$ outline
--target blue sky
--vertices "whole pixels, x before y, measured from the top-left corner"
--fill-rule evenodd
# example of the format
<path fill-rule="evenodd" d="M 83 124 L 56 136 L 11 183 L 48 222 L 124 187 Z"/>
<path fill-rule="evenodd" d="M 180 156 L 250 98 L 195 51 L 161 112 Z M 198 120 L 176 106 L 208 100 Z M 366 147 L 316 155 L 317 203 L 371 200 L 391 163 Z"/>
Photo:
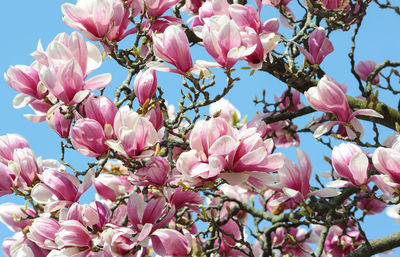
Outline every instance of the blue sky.
<path fill-rule="evenodd" d="M 61 4 L 69 1 L 52 0 L 26 1 L 4 1 L 0 10 L 0 23 L 2 35 L 0 45 L 2 50 L 0 54 L 0 71 L 5 72 L 10 65 L 24 64 L 28 65 L 34 60 L 29 54 L 35 50 L 38 40 L 42 41 L 44 48 L 60 32 L 71 33 L 73 30 L 62 22 Z M 46 158 L 60 159 L 60 141 L 58 137 L 45 123 L 35 124 L 24 118 L 23 114 L 32 112 L 29 107 L 17 110 L 12 108 L 12 100 L 17 93 L 7 85 L 5 81 L 0 79 L 0 112 L 2 116 L 2 121 L 0 127 L 0 136 L 9 133 L 17 133 L 23 135 L 30 143 L 31 147 L 37 155 Z M 383 11 L 373 7 L 368 10 L 368 16 L 364 23 L 357 40 L 358 46 L 355 53 L 356 61 L 370 59 L 380 63 L 386 59 L 400 60 L 400 52 L 398 48 L 400 41 L 399 33 L 392 30 L 398 26 L 400 19 L 388 11 Z M 251 119 L 255 111 L 261 110 L 261 106 L 255 106 L 252 102 L 255 95 L 261 96 L 262 89 L 265 88 L 269 99 L 273 99 L 274 94 L 280 95 L 285 88 L 281 83 L 265 73 L 257 72 L 253 77 L 248 77 L 248 71 L 236 73 L 243 78 L 234 88 L 228 98 L 242 112 L 242 117 L 247 113 Z M 358 85 L 350 72 L 350 66 L 347 54 L 350 48 L 350 41 L 351 33 L 333 32 L 331 39 L 336 50 L 324 60 L 321 66 L 327 73 L 341 83 L 347 83 L 349 88 L 349 94 L 356 97 L 359 93 L 357 89 Z M 365 229 L 372 239 L 398 231 L 400 226 L 384 214 L 367 219 Z M 317 144 L 311 135 L 302 136 L 300 148 L 308 152 L 313 163 L 314 171 L 318 173 L 328 170 L 329 166 L 322 161 L 322 154 L 330 155 L 323 146 Z M 176 104 L 181 87 L 180 82 L 181 78 L 175 74 L 159 74 L 159 83 L 162 87 L 170 104 Z M 106 72 L 112 73 L 113 79 L 105 94 L 111 95 L 113 90 L 125 78 L 125 71 L 119 68 L 112 60 L 107 59 L 102 67 L 92 74 L 96 75 Z M 67 160 L 79 169 L 83 169 L 90 159 L 84 158 L 78 153 L 68 152 Z M 265 6 L 263 11 L 265 18 L 278 17 L 275 9 Z M 5 226 L 0 224 L 0 241 L 13 235 Z M 196 50 L 192 55 L 212 62 L 210 56 Z M 16 201 L 14 197 L 0 197 L 0 203 Z M 384 98 L 389 105 L 396 106 L 398 99 Z M 294 149 L 285 152 L 289 157 L 293 157 Z M 225 83 L 225 78 L 217 79 L 218 83 Z M 388 131 L 384 129 L 383 138 L 388 135 Z M 296 6 L 296 0 L 289 5 Z M 287 33 L 287 29 L 282 29 L 282 33 Z M 366 126 L 366 133 L 371 131 Z"/>

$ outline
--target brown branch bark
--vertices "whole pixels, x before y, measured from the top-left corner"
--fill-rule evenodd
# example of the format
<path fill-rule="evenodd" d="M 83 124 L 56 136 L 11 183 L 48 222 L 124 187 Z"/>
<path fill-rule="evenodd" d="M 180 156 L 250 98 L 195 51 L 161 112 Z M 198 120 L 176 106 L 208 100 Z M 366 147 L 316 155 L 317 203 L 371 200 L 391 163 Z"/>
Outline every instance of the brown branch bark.
<path fill-rule="evenodd" d="M 368 257 L 378 253 L 381 253 L 395 248 L 400 246 L 400 232 L 396 233 L 388 236 L 375 240 L 370 241 L 370 245 L 366 244 L 362 244 L 359 248 L 354 251 L 346 256 L 347 257 Z"/>
<path fill-rule="evenodd" d="M 286 62 L 282 59 L 275 58 L 273 63 L 265 62 L 261 70 L 269 73 L 281 81 L 290 86 L 303 93 L 311 87 L 317 86 L 318 82 L 317 80 L 310 78 L 306 76 L 302 73 L 295 74 L 291 72 L 287 69 L 288 66 Z M 396 129 L 396 122 L 400 124 L 400 112 L 390 107 L 384 103 L 380 102 L 376 102 L 376 103 L 349 96 L 348 95 L 347 99 L 351 108 L 354 110 L 363 109 L 372 109 L 384 116 L 384 119 L 363 116 L 359 116 L 358 118 L 369 121 L 372 121 L 394 130 Z M 319 73 L 323 72 L 322 70 L 318 70 Z"/>

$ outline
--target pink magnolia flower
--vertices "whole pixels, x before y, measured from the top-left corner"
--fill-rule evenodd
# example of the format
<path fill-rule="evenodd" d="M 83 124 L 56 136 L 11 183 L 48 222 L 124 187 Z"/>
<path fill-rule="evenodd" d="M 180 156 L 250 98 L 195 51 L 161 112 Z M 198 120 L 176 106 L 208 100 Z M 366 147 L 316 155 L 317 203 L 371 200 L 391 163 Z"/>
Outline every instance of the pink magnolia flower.
<path fill-rule="evenodd" d="M 104 242 L 104 248 L 105 256 L 133 256 L 129 254 L 136 245 L 136 244 L 132 239 L 132 235 L 135 232 L 130 229 L 122 227 L 118 227 L 114 228 L 108 228 L 101 233 L 101 238 Z"/>
<path fill-rule="evenodd" d="M 329 113 L 333 113 L 336 117 L 337 121 L 332 121 L 325 124 L 321 125 L 315 130 L 314 135 L 315 137 L 319 137 L 331 129 L 334 125 L 341 125 L 346 126 L 346 132 L 350 139 L 356 138 L 356 134 L 353 130 L 360 133 L 361 138 L 363 134 L 363 128 L 360 122 L 355 117 L 358 115 L 364 115 L 374 117 L 383 118 L 382 115 L 371 109 L 360 109 L 354 112 L 350 109 L 345 93 L 348 88 L 344 85 L 340 85 L 332 78 L 326 75 L 318 82 L 318 87 L 312 87 L 304 93 L 306 98 L 311 107 L 317 110 Z M 349 127 L 349 123 L 354 128 Z"/>
<path fill-rule="evenodd" d="M 371 72 L 373 72 L 377 65 L 375 61 L 373 60 L 364 60 L 366 61 L 361 61 L 357 63 L 356 68 L 356 72 L 360 77 L 361 80 L 366 81 Z M 379 75 L 376 75 L 372 80 L 372 84 L 376 85 L 377 84 L 379 83 Z"/>
<path fill-rule="evenodd" d="M 222 118 L 213 118 L 207 121 L 202 120 L 197 122 L 191 132 L 190 137 L 190 144 L 191 148 L 204 153 L 207 157 L 213 155 L 224 155 L 228 154 L 233 151 L 237 144 L 236 142 L 234 129 Z"/>
<path fill-rule="evenodd" d="M 310 192 L 310 180 L 312 172 L 312 165 L 310 159 L 304 151 L 297 149 L 296 153 L 299 165 L 298 167 L 294 162 L 289 159 L 285 160 L 284 165 L 280 168 L 278 172 L 279 180 L 279 184 L 271 186 L 272 189 L 277 189 L 285 194 L 285 195 L 280 198 L 276 199 L 273 205 L 277 203 L 281 203 L 291 198 L 295 201 L 299 203 L 304 201 L 308 196 L 312 195 L 316 195 L 322 197 L 330 197 L 335 196 L 339 194 L 339 192 L 335 190 L 330 188 L 326 188 Z"/>
<path fill-rule="evenodd" d="M 2 179 L 0 181 L 0 196 L 6 195 L 8 194 L 12 194 L 13 192 L 10 188 L 14 185 L 14 181 L 16 177 L 15 173 L 7 166 L 5 164 L 1 163 L 0 164 L 0 175 Z"/>
<path fill-rule="evenodd" d="M 176 210 L 180 210 L 182 208 L 186 206 L 193 210 L 198 212 L 200 214 L 200 210 L 196 207 L 190 204 L 202 204 L 204 201 L 204 197 L 201 197 L 199 192 L 195 192 L 190 190 L 184 191 L 183 191 L 181 187 L 178 187 L 168 198 L 169 203 L 174 206 Z"/>
<path fill-rule="evenodd" d="M 312 172 L 312 167 L 311 162 L 309 158 L 306 153 L 299 149 L 296 150 L 297 158 L 299 163 L 299 167 L 291 160 L 287 159 L 282 167 L 278 172 L 280 182 L 283 186 L 282 190 L 283 190 L 287 197 L 292 198 L 297 202 L 303 202 L 307 197 L 310 191 L 310 179 Z"/>
<path fill-rule="evenodd" d="M 283 93 L 279 99 L 276 96 L 274 97 L 276 102 L 280 102 L 282 103 L 278 106 L 280 110 L 293 111 L 295 111 L 304 107 L 306 106 L 301 102 L 300 95 L 299 91 L 298 91 L 294 89 L 289 90 L 291 91 L 287 90 Z"/>
<path fill-rule="evenodd" d="M 66 24 L 75 29 L 82 32 L 88 39 L 95 41 L 101 41 L 105 37 L 110 41 L 119 41 L 128 35 L 136 32 L 136 28 L 127 30 L 129 23 L 129 10 L 125 9 L 123 1 L 117 0 L 78 0 L 76 4 L 66 3 L 62 5 L 63 19 Z M 134 18 L 140 11 L 140 2 L 135 0 L 131 0 L 126 2 L 126 4 L 133 9 L 132 18 Z"/>
<path fill-rule="evenodd" d="M 58 99 L 67 104 L 75 104 L 81 102 L 88 94 L 90 90 L 102 89 L 110 83 L 112 75 L 108 73 L 96 76 L 86 80 L 87 76 L 101 65 L 102 61 L 101 53 L 97 47 L 90 43 L 85 41 L 82 35 L 74 31 L 70 36 L 65 33 L 58 34 L 54 40 L 49 45 L 46 51 L 43 50 L 39 41 L 38 49 L 32 54 L 40 64 L 39 77 L 46 88 Z"/>
<path fill-rule="evenodd" d="M 331 10 L 335 10 L 335 11 L 339 10 L 343 10 L 344 8 L 348 7 L 348 5 L 349 1 L 343 0 L 321 0 L 322 4 L 324 5 L 326 9 Z"/>
<path fill-rule="evenodd" d="M 286 255 L 300 257 L 311 257 L 311 255 L 302 249 L 312 252 L 312 249 L 308 243 L 314 243 L 316 242 L 315 238 L 309 238 L 307 230 L 303 228 L 297 228 L 291 227 L 287 229 L 283 227 L 278 227 L 275 231 L 271 233 L 272 246 L 280 246 L 281 250 L 276 256 L 282 256 Z M 290 235 L 290 237 L 287 236 Z"/>
<path fill-rule="evenodd" d="M 142 0 L 146 8 L 148 14 L 152 17 L 156 17 L 156 18 L 161 16 L 170 8 L 176 4 L 180 2 L 180 0 Z"/>
<path fill-rule="evenodd" d="M 13 160 L 14 150 L 16 149 L 30 147 L 29 144 L 25 138 L 17 134 L 7 134 L 3 136 L 0 136 L 0 162 L 5 164 L 9 164 L 8 163 L 9 160 Z"/>
<path fill-rule="evenodd" d="M 237 143 L 236 141 L 234 129 L 222 118 L 213 118 L 207 121 L 202 120 L 197 122 L 190 135 L 190 145 L 193 150 L 181 154 L 177 162 L 177 169 L 182 173 L 185 180 L 192 184 L 200 184 L 202 179 L 215 179 L 224 168 L 226 164 L 225 157 L 236 148 Z"/>
<path fill-rule="evenodd" d="M 153 233 L 153 232 L 162 227 L 170 222 L 175 213 L 175 209 L 173 206 L 169 211 L 166 202 L 164 198 L 156 199 L 152 199 L 146 203 L 142 197 L 142 196 L 134 192 L 128 200 L 128 206 L 127 210 L 129 219 L 132 224 L 134 229 L 137 233 L 136 238 L 139 243 L 144 240 Z M 161 216 L 164 219 L 160 220 Z"/>
<path fill-rule="evenodd" d="M 240 243 L 239 245 L 235 240 L 240 240 L 242 236 L 241 237 L 241 232 L 239 226 L 231 219 L 229 219 L 227 223 L 221 226 L 220 225 L 220 229 L 224 231 L 226 234 L 220 232 L 219 236 L 221 237 L 221 241 L 220 242 L 216 241 L 216 245 L 215 246 L 219 248 L 218 253 L 222 256 L 238 256 L 242 257 L 246 256 L 244 253 L 238 250 L 233 248 L 233 246 L 240 247 Z"/>
<path fill-rule="evenodd" d="M 198 13 L 200 8 L 205 2 L 202 0 L 187 0 L 189 1 L 185 1 L 185 5 L 182 11 L 189 12 L 194 13 L 192 14 L 196 14 Z"/>
<path fill-rule="evenodd" d="M 107 136 L 113 133 L 107 133 L 103 128 L 100 123 L 95 120 L 87 118 L 83 118 L 78 120 L 72 128 L 70 132 L 71 141 L 74 149 L 86 156 L 92 157 L 96 157 L 100 156 L 109 150 L 109 148 L 106 144 Z"/>
<path fill-rule="evenodd" d="M 396 134 L 398 133 L 391 135 L 386 138 L 383 143 L 383 146 L 394 149 L 395 150 L 399 152 L 400 152 L 400 134 Z"/>
<path fill-rule="evenodd" d="M 231 125 L 236 125 L 236 123 L 240 121 L 241 115 L 239 111 L 227 100 L 223 98 L 221 98 L 221 99 L 216 102 L 215 102 L 210 105 L 209 112 L 211 116 L 217 116 L 224 119 Z"/>
<path fill-rule="evenodd" d="M 256 47 L 254 51 L 250 54 L 243 57 L 244 60 L 248 61 L 250 67 L 254 69 L 260 69 L 263 63 L 266 58 L 268 53 L 275 49 L 279 42 L 281 36 L 278 34 L 273 32 L 269 33 L 264 33 L 259 35 L 251 28 L 246 28 L 245 31 L 241 33 L 243 42 L 246 47 L 251 47 L 255 45 Z"/>
<path fill-rule="evenodd" d="M 7 83 L 15 90 L 19 92 L 30 96 L 35 99 L 43 99 L 48 93 L 46 88 L 40 82 L 39 73 L 35 66 L 36 64 L 35 62 L 30 66 L 21 65 L 11 66 L 7 71 L 7 73 L 4 73 L 4 78 Z"/>
<path fill-rule="evenodd" d="M 293 199 L 289 199 L 285 202 L 281 202 L 276 199 L 281 199 L 279 198 L 283 197 L 287 198 L 283 192 L 277 192 L 273 190 L 267 190 L 264 194 L 264 199 L 268 199 L 267 203 L 266 204 L 266 210 L 275 215 L 279 215 L 280 214 L 285 210 L 287 209 L 292 210 L 297 209 L 298 205 Z M 264 200 L 260 200 L 261 203 L 264 204 Z"/>
<path fill-rule="evenodd" d="M 98 216 L 98 221 L 97 223 L 92 226 L 99 231 L 101 231 L 106 224 L 110 223 L 113 212 L 112 214 L 111 210 L 105 203 L 97 201 L 93 201 L 95 202 L 91 202 L 90 205 L 96 212 Z M 115 209 L 114 213 L 116 214 L 117 212 Z"/>
<path fill-rule="evenodd" d="M 107 174 L 103 173 L 94 179 L 94 187 L 96 191 L 102 198 L 112 200 L 110 201 L 115 201 L 118 196 L 124 195 L 130 191 L 131 187 L 130 183 L 129 182 L 129 178 L 126 176 L 122 176 L 111 174 Z"/>
<path fill-rule="evenodd" d="M 215 0 L 213 1 L 205 1 L 199 9 L 199 15 L 195 17 L 192 26 L 192 28 L 196 26 L 203 25 L 208 18 L 219 15 L 224 15 L 229 16 L 229 7 L 230 7 L 229 3 L 225 0 Z"/>
<path fill-rule="evenodd" d="M 65 172 L 61 172 L 55 169 L 47 169 L 41 174 L 37 174 L 41 182 L 37 184 L 33 187 L 31 195 L 34 201 L 46 205 L 45 210 L 50 212 L 61 209 L 65 206 L 69 206 L 78 201 L 80 197 L 84 192 L 88 190 L 91 185 L 94 178 L 94 172 L 91 168 L 87 173 L 81 185 L 78 189 L 80 183 L 78 178 L 71 174 Z"/>
<path fill-rule="evenodd" d="M 190 253 L 192 244 L 192 238 L 189 232 L 185 231 L 183 236 L 180 232 L 170 229 L 158 229 L 150 236 L 151 240 L 151 245 L 155 252 L 160 256 L 186 256 Z"/>
<path fill-rule="evenodd" d="M 160 34 L 153 35 L 154 51 L 155 55 L 162 60 L 175 66 L 176 69 L 170 67 L 166 65 L 159 64 L 158 63 L 156 67 L 152 65 L 153 68 L 158 70 L 178 73 L 184 75 L 193 67 L 192 59 L 191 58 L 188 39 L 184 31 L 180 25 L 171 25 L 165 29 L 164 33 Z"/>
<path fill-rule="evenodd" d="M 387 205 L 383 202 L 377 199 L 371 198 L 363 198 L 357 202 L 357 207 L 365 213 L 365 214 L 370 215 L 374 215 L 380 213 L 384 211 Z M 361 196 L 367 195 L 363 192 L 362 192 L 357 195 L 363 197 Z"/>
<path fill-rule="evenodd" d="M 68 109 L 65 108 L 68 106 L 62 105 L 56 105 L 47 113 L 47 117 L 46 120 L 50 128 L 56 132 L 59 136 L 63 138 L 67 138 L 69 136 L 71 124 L 72 124 L 72 119 L 68 119 L 63 115 L 68 113 Z"/>
<path fill-rule="evenodd" d="M 107 140 L 106 143 L 112 149 L 128 157 L 135 157 L 144 156 L 152 152 L 151 150 L 145 151 L 148 148 L 154 145 L 158 142 L 158 136 L 157 132 L 151 123 L 145 118 L 141 116 L 137 113 L 131 110 L 128 106 L 124 106 L 118 110 L 114 122 L 114 129 L 117 139 L 118 140 Z"/>
<path fill-rule="evenodd" d="M 375 151 L 372 158 L 372 161 L 375 167 L 382 175 L 374 175 L 375 179 L 381 180 L 382 183 L 387 185 L 393 188 L 400 188 L 400 152 L 391 148 L 378 147 Z M 386 189 L 382 188 L 380 181 L 374 181 L 381 190 L 385 193 Z"/>
<path fill-rule="evenodd" d="M 118 110 L 118 109 L 115 105 L 110 99 L 105 96 L 95 96 L 92 94 L 81 104 L 80 109 L 81 113 L 86 117 L 97 121 L 103 127 L 106 132 L 112 130 L 112 126 L 114 123 L 114 119 Z"/>
<path fill-rule="evenodd" d="M 324 248 L 325 252 L 329 254 L 333 257 L 343 257 L 356 249 L 365 241 L 362 235 L 359 231 L 352 229 L 347 230 L 349 231 L 343 230 L 339 225 L 335 225 L 330 228 L 327 237 L 324 244 Z"/>
<path fill-rule="evenodd" d="M 33 151 L 30 148 L 14 149 L 13 161 L 9 162 L 9 167 L 13 170 L 16 175 L 16 180 L 15 178 L 14 184 L 19 186 L 26 187 L 31 187 L 32 183 L 35 178 L 37 174 L 42 172 L 43 168 L 41 164 L 41 159 L 37 159 Z"/>
<path fill-rule="evenodd" d="M 262 23 L 260 19 L 260 13 L 254 7 L 250 5 L 233 4 L 229 6 L 229 15 L 232 20 L 237 24 L 240 29 L 240 30 L 245 31 L 247 27 L 249 27 L 253 29 L 257 34 L 259 34 L 263 24 Z"/>
<path fill-rule="evenodd" d="M 56 235 L 55 241 L 59 248 L 72 247 L 91 247 L 92 243 L 92 237 L 86 227 L 79 222 L 75 220 L 68 220 L 60 223 L 61 226 Z"/>
<path fill-rule="evenodd" d="M 17 232 L 21 231 L 27 226 L 31 225 L 32 223 L 30 219 L 27 219 L 28 215 L 32 217 L 35 217 L 36 212 L 32 209 L 30 208 L 26 208 L 23 206 L 12 203 L 5 203 L 0 205 L 0 221 L 4 224 L 12 231 Z M 20 219 L 21 217 L 21 220 L 17 220 Z M 13 218 L 15 217 L 16 219 Z"/>
<path fill-rule="evenodd" d="M 138 99 L 140 105 L 142 105 L 149 99 L 150 101 L 155 92 L 157 88 L 157 79 L 156 74 L 154 69 L 149 68 L 144 72 L 140 71 L 137 75 L 134 81 L 134 86 L 133 84 L 134 91 Z"/>
<path fill-rule="evenodd" d="M 43 217 L 35 218 L 30 228 L 29 229 L 29 233 L 27 234 L 27 238 L 38 245 L 40 247 L 47 250 L 58 249 L 58 245 L 55 242 L 56 235 L 60 228 L 59 224 L 56 220 L 52 218 Z"/>
<path fill-rule="evenodd" d="M 246 46 L 242 39 L 239 28 L 233 20 L 229 19 L 229 17 L 224 15 L 210 17 L 202 28 L 201 36 L 203 40 L 204 46 L 208 53 L 215 59 L 217 63 L 224 67 L 229 69 L 233 67 L 239 59 L 243 58 L 253 53 L 257 46 L 256 44 Z"/>
<path fill-rule="evenodd" d="M 299 45 L 297 45 L 299 49 L 301 52 L 311 64 L 321 64 L 324 58 L 329 54 L 334 51 L 334 48 L 330 40 L 326 37 L 325 30 L 324 28 L 320 27 L 318 27 L 312 32 L 308 41 L 308 47 L 309 51 L 305 50 L 304 48 Z"/>
<path fill-rule="evenodd" d="M 252 127 L 248 128 L 244 126 L 237 137 L 239 143 L 234 151 L 230 152 L 227 158 L 227 163 L 226 170 L 230 172 L 221 173 L 220 177 L 224 179 L 231 185 L 238 185 L 246 181 L 258 188 L 263 189 L 270 180 L 271 176 L 269 172 L 278 170 L 283 165 L 284 157 L 281 153 L 271 154 L 274 146 L 272 139 L 263 140 L 260 133 L 257 132 L 256 128 Z"/>
<path fill-rule="evenodd" d="M 350 143 L 343 143 L 338 146 L 335 146 L 332 152 L 332 164 L 334 168 L 338 175 L 349 180 L 349 181 L 338 180 L 328 183 L 330 187 L 331 186 L 338 187 L 342 187 L 352 185 L 358 187 L 368 184 L 368 168 L 369 164 L 368 159 L 366 156 L 358 146 Z"/>
<path fill-rule="evenodd" d="M 168 177 L 171 167 L 167 159 L 159 156 L 155 156 L 146 162 L 145 167 L 138 169 L 136 173 L 132 176 L 134 181 L 134 184 L 140 186 L 145 186 L 152 185 L 158 187 L 164 186 L 168 181 Z"/>
<path fill-rule="evenodd" d="M 66 220 L 75 220 L 79 222 L 83 225 L 89 227 L 87 226 L 92 226 L 98 223 L 99 221 L 99 214 L 97 213 L 97 209 L 93 208 L 91 205 L 85 204 L 74 203 L 69 207 L 68 212 L 64 209 L 60 211 L 59 221 L 62 222 Z"/>
<path fill-rule="evenodd" d="M 158 103 L 155 103 L 151 109 L 147 112 L 146 117 L 152 124 L 154 128 L 158 131 L 164 126 L 163 114 L 161 109 Z"/>
<path fill-rule="evenodd" d="M 3 241 L 2 249 L 4 254 L 8 257 L 23 256 L 45 257 L 49 255 L 49 251 L 40 247 L 33 242 L 28 239 L 27 238 L 22 232 L 17 232 L 19 233 L 14 234 L 13 238 L 8 238 Z"/>

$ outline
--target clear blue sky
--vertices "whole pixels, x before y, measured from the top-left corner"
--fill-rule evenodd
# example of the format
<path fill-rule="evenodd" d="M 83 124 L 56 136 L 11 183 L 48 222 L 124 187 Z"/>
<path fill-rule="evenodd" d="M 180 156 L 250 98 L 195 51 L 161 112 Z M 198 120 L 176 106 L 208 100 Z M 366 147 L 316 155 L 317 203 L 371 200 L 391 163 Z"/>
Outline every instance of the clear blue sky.
<path fill-rule="evenodd" d="M 10 65 L 24 64 L 28 65 L 34 60 L 29 54 L 35 50 L 38 40 L 42 41 L 44 48 L 60 32 L 71 33 L 73 30 L 62 22 L 61 4 L 74 1 L 46 0 L 35 1 L 23 0 L 21 1 L 3 1 L 0 11 L 1 36 L 0 71 L 5 72 Z M 33 112 L 27 107 L 16 111 L 12 106 L 12 100 L 17 93 L 7 85 L 5 81 L 0 79 L 0 112 L 2 116 L 2 121 L 0 127 L 0 136 L 9 133 L 17 133 L 23 135 L 30 143 L 38 157 L 59 159 L 60 153 L 60 141 L 58 137 L 45 123 L 37 124 L 32 123 L 23 117 L 23 114 Z M 381 11 L 374 7 L 369 9 L 368 18 L 364 21 L 364 25 L 357 40 L 356 61 L 368 59 L 373 59 L 380 64 L 384 59 L 400 60 L 398 24 L 400 24 L 400 18 L 395 16 L 389 11 Z M 279 81 L 264 73 L 259 72 L 249 79 L 246 72 L 241 73 L 242 79 L 232 91 L 228 99 L 239 109 L 243 116 L 248 113 L 250 119 L 255 112 L 262 107 L 254 107 L 252 101 L 255 95 L 260 96 L 263 88 L 265 88 L 268 96 L 272 99 L 274 94 L 280 95 L 284 88 Z M 324 60 L 322 67 L 327 73 L 341 83 L 348 83 L 350 95 L 358 96 L 356 80 L 351 76 L 349 60 L 347 56 L 350 46 L 350 33 L 334 32 L 331 39 L 336 50 Z M 397 232 L 400 228 L 393 220 L 382 214 L 368 219 L 365 228 L 371 239 Z M 314 172 L 322 172 L 328 170 L 329 166 L 322 161 L 322 152 L 327 153 L 325 148 L 316 143 L 312 136 L 302 137 L 300 148 L 308 152 L 313 162 Z M 180 77 L 174 74 L 159 74 L 159 83 L 162 87 L 170 104 L 176 104 L 180 88 Z M 113 90 L 124 78 L 126 72 L 121 69 L 111 60 L 107 59 L 101 68 L 93 74 L 100 74 L 104 72 L 111 72 L 113 76 L 112 82 L 106 92 L 109 96 Z M 77 154 L 68 154 L 67 159 L 77 167 L 83 169 L 89 159 Z M 9 237 L 13 234 L 4 225 L 0 224 L 0 243 L 5 237 Z M 277 12 L 273 8 L 265 6 L 264 17 L 268 18 L 277 17 Z M 0 198 L 0 203 L 15 202 L 15 198 L 7 196 Z M 199 58 L 211 61 L 211 57 L 203 54 L 198 54 Z M 396 106 L 398 102 L 388 98 L 389 104 Z M 285 151 L 290 157 L 294 156 L 292 151 Z M 225 78 L 220 78 L 218 83 L 224 83 Z M 297 1 L 293 1 L 289 6 L 295 6 Z M 288 33 L 283 28 L 282 33 Z M 371 130 L 366 129 L 366 133 Z"/>

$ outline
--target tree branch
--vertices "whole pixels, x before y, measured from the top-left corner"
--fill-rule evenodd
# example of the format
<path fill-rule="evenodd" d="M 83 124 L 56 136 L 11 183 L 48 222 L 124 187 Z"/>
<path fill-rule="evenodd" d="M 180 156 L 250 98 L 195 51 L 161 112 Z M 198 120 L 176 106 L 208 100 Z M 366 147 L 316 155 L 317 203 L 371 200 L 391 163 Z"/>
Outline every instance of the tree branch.
<path fill-rule="evenodd" d="M 345 256 L 348 257 L 368 257 L 378 253 L 381 253 L 395 248 L 400 246 L 400 232 L 396 233 L 388 236 L 375 240 L 370 241 L 370 245 L 364 243 L 357 249 L 351 253 Z"/>

